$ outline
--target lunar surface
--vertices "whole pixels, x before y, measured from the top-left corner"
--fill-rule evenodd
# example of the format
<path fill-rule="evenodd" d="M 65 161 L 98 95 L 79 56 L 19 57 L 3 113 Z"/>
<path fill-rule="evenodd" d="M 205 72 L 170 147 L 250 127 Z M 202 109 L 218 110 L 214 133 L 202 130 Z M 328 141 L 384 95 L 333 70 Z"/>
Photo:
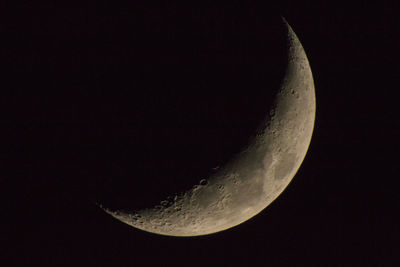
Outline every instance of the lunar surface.
<path fill-rule="evenodd" d="M 288 51 L 288 61 L 285 75 L 270 112 L 261 126 L 260 130 L 251 142 L 237 155 L 210 177 L 201 181 L 186 192 L 178 193 L 162 201 L 157 206 L 132 212 L 112 211 L 106 207 L 102 207 L 105 211 L 122 222 L 142 230 L 163 235 L 178 236 L 195 236 L 215 233 L 238 225 L 258 214 L 280 195 L 295 175 L 305 156 L 309 146 L 313 130 L 316 109 L 314 84 L 308 60 L 300 42 L 290 26 L 285 22 L 287 29 Z"/>

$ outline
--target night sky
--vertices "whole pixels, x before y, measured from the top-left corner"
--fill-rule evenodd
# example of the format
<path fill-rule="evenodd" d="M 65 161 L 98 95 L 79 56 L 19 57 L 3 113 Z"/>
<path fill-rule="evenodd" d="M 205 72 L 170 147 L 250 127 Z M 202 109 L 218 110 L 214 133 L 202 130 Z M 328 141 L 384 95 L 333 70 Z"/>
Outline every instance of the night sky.
<path fill-rule="evenodd" d="M 398 185 L 398 158 L 400 130 L 396 96 L 400 71 L 398 64 L 399 28 L 395 23 L 396 6 L 387 0 L 373 5 L 363 1 L 345 3 L 314 1 L 232 1 L 228 4 L 217 1 L 154 1 L 101 1 L 77 5 L 58 3 L 22 3 L 1 8 L 1 62 L 3 66 L 0 105 L 0 207 L 2 212 L 0 238 L 5 266 L 193 266 L 395 266 L 398 259 L 400 231 Z M 315 80 L 317 108 L 313 137 L 306 157 L 297 174 L 284 192 L 261 213 L 239 226 L 216 234 L 192 238 L 165 237 L 137 230 L 116 220 L 97 207 L 93 202 L 100 202 L 112 208 L 134 209 L 152 205 L 170 193 L 185 190 L 211 174 L 214 167 L 221 166 L 243 147 L 255 133 L 260 122 L 265 119 L 285 71 L 286 55 L 284 29 L 280 16 L 284 16 L 299 38 L 309 59 Z"/>

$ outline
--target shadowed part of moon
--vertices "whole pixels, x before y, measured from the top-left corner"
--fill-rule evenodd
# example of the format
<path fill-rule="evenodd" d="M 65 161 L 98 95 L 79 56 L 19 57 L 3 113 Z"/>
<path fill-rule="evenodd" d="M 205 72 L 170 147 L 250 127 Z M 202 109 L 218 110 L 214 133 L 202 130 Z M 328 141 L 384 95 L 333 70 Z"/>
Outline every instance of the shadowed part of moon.
<path fill-rule="evenodd" d="M 315 116 L 315 90 L 311 70 L 302 45 L 289 25 L 284 21 L 287 28 L 288 46 L 288 62 L 286 72 L 279 91 L 276 96 L 274 105 L 256 135 L 243 150 L 218 170 L 215 174 L 184 192 L 173 195 L 154 207 L 137 210 L 136 212 L 112 211 L 104 207 L 105 211 L 125 223 L 142 230 L 163 235 L 182 236 L 195 236 L 209 234 L 224 230 L 235 226 L 256 215 L 270 204 L 284 189 L 290 182 L 299 168 L 306 154 L 311 139 Z"/>

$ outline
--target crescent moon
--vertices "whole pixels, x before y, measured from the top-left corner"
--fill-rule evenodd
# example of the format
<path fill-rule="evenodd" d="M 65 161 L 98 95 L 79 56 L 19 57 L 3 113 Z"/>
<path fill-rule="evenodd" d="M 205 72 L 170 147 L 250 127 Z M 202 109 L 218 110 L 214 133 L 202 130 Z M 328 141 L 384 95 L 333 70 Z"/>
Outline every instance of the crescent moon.
<path fill-rule="evenodd" d="M 189 190 L 162 201 L 157 206 L 133 212 L 114 211 L 101 207 L 108 213 L 120 221 L 139 229 L 157 234 L 173 236 L 196 236 L 210 234 L 225 230 L 238 225 L 253 217 L 264 209 L 280 195 L 295 175 L 305 157 L 310 143 L 314 125 L 316 105 L 314 84 L 311 69 L 305 52 L 298 38 L 288 23 L 284 20 L 287 29 L 288 51 L 288 62 L 284 78 L 279 91 L 275 97 L 274 104 L 268 117 L 262 124 L 262 129 L 244 149 L 226 165 L 208 179 L 202 181 Z"/>

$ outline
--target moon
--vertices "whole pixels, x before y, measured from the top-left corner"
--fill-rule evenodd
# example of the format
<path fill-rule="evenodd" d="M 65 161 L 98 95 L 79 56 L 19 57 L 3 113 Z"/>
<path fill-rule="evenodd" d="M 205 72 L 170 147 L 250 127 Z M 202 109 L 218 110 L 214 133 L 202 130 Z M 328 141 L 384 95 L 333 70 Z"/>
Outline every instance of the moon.
<path fill-rule="evenodd" d="M 171 236 L 196 236 L 210 234 L 225 230 L 238 225 L 258 214 L 279 196 L 287 186 L 295 175 L 305 157 L 311 140 L 315 118 L 316 105 L 314 84 L 311 69 L 305 52 L 298 38 L 289 24 L 284 20 L 287 31 L 288 53 L 288 61 L 284 77 L 269 114 L 266 114 L 266 119 L 261 124 L 260 130 L 244 149 L 210 177 L 201 181 L 185 192 L 178 193 L 162 201 L 156 206 L 132 212 L 128 212 L 120 210 L 111 210 L 106 207 L 99 206 L 117 219 L 133 227 L 152 233 Z"/>

